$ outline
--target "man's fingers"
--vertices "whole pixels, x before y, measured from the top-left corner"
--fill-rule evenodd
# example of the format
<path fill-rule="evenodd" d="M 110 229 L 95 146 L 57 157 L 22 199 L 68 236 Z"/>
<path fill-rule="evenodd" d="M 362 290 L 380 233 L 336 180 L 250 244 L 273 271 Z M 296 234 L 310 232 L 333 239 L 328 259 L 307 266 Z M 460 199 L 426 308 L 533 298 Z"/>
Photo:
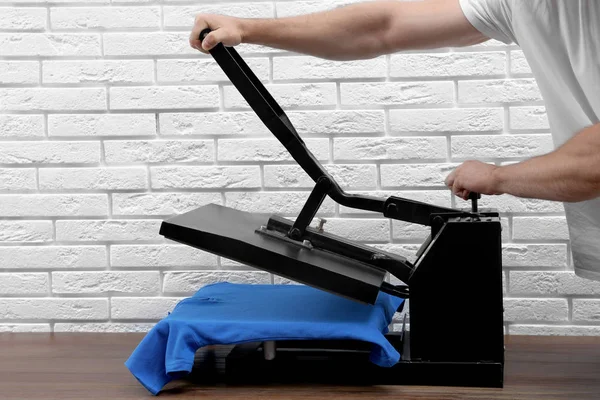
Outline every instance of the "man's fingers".
<path fill-rule="evenodd" d="M 446 177 L 445 181 L 445 185 L 451 188 L 453 186 L 455 178 L 456 172 L 456 170 L 454 170 Z"/>
<path fill-rule="evenodd" d="M 203 51 L 202 45 L 202 41 L 199 38 L 200 32 L 202 32 L 202 30 L 206 29 L 206 26 L 202 27 L 201 25 L 196 25 L 192 31 L 190 35 L 189 42 L 191 47 L 201 51 Z"/>
<path fill-rule="evenodd" d="M 463 200 L 467 200 L 470 192 L 468 189 L 466 189 L 460 185 L 457 179 L 454 179 L 451 189 L 453 194 L 463 199 Z"/>

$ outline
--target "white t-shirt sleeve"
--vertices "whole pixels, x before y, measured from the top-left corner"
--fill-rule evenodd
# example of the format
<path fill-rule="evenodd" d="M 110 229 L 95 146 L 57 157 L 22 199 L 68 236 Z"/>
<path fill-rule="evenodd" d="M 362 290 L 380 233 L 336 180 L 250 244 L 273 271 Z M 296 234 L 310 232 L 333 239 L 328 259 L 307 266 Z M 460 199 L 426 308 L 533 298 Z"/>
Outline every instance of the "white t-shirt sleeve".
<path fill-rule="evenodd" d="M 511 21 L 511 0 L 459 0 L 460 5 L 465 16 L 474 27 L 487 37 L 498 40 L 506 44 L 516 43 L 517 42 L 514 36 Z"/>

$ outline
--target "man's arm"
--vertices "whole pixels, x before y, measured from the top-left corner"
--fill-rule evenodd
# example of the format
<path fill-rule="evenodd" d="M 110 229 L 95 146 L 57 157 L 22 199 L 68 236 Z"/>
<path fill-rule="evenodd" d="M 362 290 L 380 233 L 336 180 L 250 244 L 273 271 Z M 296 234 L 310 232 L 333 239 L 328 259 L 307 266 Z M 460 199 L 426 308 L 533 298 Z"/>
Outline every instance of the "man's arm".
<path fill-rule="evenodd" d="M 452 172 L 446 179 L 446 183 L 457 196 L 466 199 L 470 191 L 489 195 L 510 194 L 518 197 L 543 199 L 552 201 L 577 202 L 600 197 L 600 124 L 596 124 L 583 130 L 553 152 L 518 163 L 499 167 L 474 161 L 464 163 Z"/>
<path fill-rule="evenodd" d="M 195 24 L 190 36 L 190 45 L 205 53 L 219 42 L 232 47 L 242 43 L 257 44 L 333 60 L 349 60 L 366 59 L 403 50 L 467 46 L 483 42 L 489 39 L 473 27 L 465 17 L 457 0 L 387 1 L 378 0 L 353 4 L 326 11 L 297 16 L 267 19 L 250 19 L 210 14 L 199 14 L 196 18 Z M 208 27 L 214 31 L 201 43 L 198 39 L 199 33 Z"/>

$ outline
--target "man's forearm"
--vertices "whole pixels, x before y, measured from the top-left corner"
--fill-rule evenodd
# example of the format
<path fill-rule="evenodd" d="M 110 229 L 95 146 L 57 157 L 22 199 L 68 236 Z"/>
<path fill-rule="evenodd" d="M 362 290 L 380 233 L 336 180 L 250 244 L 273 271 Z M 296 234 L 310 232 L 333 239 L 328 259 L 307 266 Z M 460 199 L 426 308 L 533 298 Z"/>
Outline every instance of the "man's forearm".
<path fill-rule="evenodd" d="M 596 124 L 582 131 L 556 150 L 546 155 L 535 157 L 520 163 L 499 167 L 494 171 L 496 191 L 502 193 L 528 198 L 536 198 L 556 201 L 573 202 L 588 200 L 600 196 L 600 124 Z"/>
<path fill-rule="evenodd" d="M 410 1 L 386 0 L 365 0 L 365 1 L 315 13 L 288 17 L 263 19 L 237 18 L 215 14 L 198 14 L 189 38 L 191 46 L 206 53 L 218 43 L 223 42 L 227 46 L 235 46 L 241 43 L 257 44 L 278 49 L 292 51 L 321 58 L 342 61 L 374 58 L 383 55 L 406 50 L 466 46 L 482 42 L 489 39 L 472 26 L 463 13 L 458 0 L 432 0 Z M 207 27 L 213 31 L 201 41 L 199 35 Z"/>
<path fill-rule="evenodd" d="M 386 51 L 386 33 L 390 28 L 392 21 L 393 9 L 398 6 L 398 1 L 369 1 L 311 14 L 273 19 L 243 19 L 242 24 L 242 39 L 244 43 L 258 44 L 274 48 L 289 50 L 322 58 L 338 60 L 348 60 L 372 58 L 382 54 Z"/>

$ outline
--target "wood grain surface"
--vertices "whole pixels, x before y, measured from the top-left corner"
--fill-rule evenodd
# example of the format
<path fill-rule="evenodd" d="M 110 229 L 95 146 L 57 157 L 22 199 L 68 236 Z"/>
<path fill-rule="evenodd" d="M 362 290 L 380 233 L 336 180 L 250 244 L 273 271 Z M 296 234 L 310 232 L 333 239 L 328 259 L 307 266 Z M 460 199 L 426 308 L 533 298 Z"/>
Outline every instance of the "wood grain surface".
<path fill-rule="evenodd" d="M 506 364 L 505 387 L 501 389 L 489 389 L 450 387 L 394 386 L 362 387 L 358 386 L 284 385 L 228 387 L 221 385 L 202 385 L 184 380 L 168 384 L 157 398 L 253 400 L 258 399 L 398 399 L 443 400 L 480 399 L 493 400 L 542 399 L 546 400 L 561 399 L 579 400 L 586 399 L 600 399 L 600 337 L 536 337 L 512 336 L 506 338 Z M 123 365 L 144 334 L 102 333 L 29 333 L 9 334 L 0 334 L 0 399 L 150 399 L 154 397 L 142 387 Z"/>

